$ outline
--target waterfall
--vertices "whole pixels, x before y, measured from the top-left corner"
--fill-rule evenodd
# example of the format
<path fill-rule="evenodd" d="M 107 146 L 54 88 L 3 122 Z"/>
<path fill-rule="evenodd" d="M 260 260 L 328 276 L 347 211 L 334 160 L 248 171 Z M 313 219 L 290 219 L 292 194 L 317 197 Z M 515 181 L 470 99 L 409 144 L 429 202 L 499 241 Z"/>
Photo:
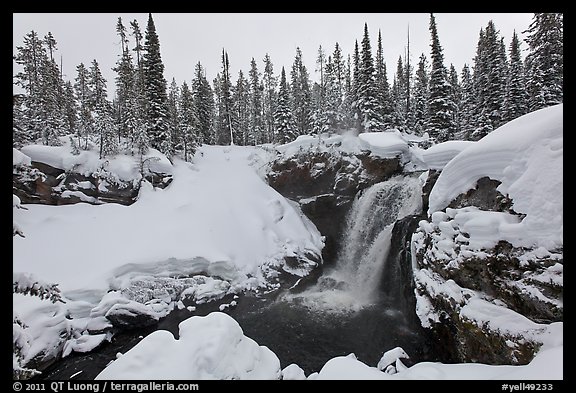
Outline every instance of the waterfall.
<path fill-rule="evenodd" d="M 421 208 L 421 188 L 418 178 L 410 176 L 398 176 L 374 185 L 360 193 L 356 198 L 347 218 L 346 228 L 341 241 L 341 248 L 333 267 L 325 272 L 316 285 L 297 295 L 291 295 L 292 300 L 303 302 L 311 306 L 336 311 L 347 310 L 357 310 L 378 301 L 378 291 L 385 262 L 387 258 L 393 228 L 396 221 L 404 217 L 417 213 Z"/>

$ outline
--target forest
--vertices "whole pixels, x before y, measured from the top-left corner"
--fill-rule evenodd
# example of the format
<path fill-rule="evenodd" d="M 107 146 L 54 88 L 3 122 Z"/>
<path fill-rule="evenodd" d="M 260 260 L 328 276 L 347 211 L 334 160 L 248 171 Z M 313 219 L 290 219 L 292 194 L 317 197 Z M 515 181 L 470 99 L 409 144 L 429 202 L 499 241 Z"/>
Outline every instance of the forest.
<path fill-rule="evenodd" d="M 240 70 L 234 82 L 229 70 L 230 61 L 224 48 L 221 55 L 222 67 L 213 82 L 207 81 L 205 68 L 198 62 L 189 83 L 185 81 L 179 86 L 174 79 L 167 81 L 160 52 L 160 38 L 150 13 L 144 33 L 136 19 L 127 23 L 118 18 L 116 29 L 121 45 L 115 81 L 105 81 L 97 59 L 88 64 L 77 64 L 75 80 L 64 80 L 56 59 L 57 39 L 49 32 L 42 38 L 38 32 L 30 31 L 17 49 L 13 59 L 22 69 L 13 78 L 24 93 L 13 95 L 13 148 L 32 143 L 60 145 L 60 137 L 69 135 L 75 151 L 97 148 L 101 158 L 119 153 L 142 155 L 152 146 L 170 158 L 177 156 L 189 162 L 197 147 L 203 144 L 235 145 L 280 144 L 290 142 L 300 135 L 354 130 L 358 133 L 394 129 L 428 137 L 431 144 L 455 139 L 476 141 L 505 123 L 522 115 L 563 101 L 563 16 L 559 13 L 536 13 L 527 31 L 525 55 L 516 32 L 507 43 L 492 21 L 480 30 L 475 57 L 458 72 L 452 64 L 446 66 L 434 16 L 429 14 L 430 54 L 421 53 L 417 64 L 411 64 L 409 52 L 399 56 L 394 72 L 383 60 L 382 38 L 379 33 L 374 57 L 366 23 L 361 41 L 356 40 L 354 53 L 345 55 L 337 41 L 331 50 L 320 46 L 315 57 L 320 80 L 313 83 L 299 47 L 290 70 L 277 70 L 268 54 L 259 62 L 252 57 L 247 74 Z M 107 91 L 110 83 L 115 83 L 114 98 L 110 101 Z"/>

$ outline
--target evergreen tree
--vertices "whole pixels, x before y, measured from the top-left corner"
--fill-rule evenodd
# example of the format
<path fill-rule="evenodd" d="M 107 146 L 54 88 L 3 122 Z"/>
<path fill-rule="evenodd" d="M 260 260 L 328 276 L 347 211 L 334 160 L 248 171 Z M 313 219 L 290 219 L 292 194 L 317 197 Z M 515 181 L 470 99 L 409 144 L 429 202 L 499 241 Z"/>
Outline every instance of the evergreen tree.
<path fill-rule="evenodd" d="M 465 64 L 461 73 L 461 81 L 459 111 L 459 125 L 458 123 L 459 133 L 455 137 L 459 140 L 470 140 L 475 127 L 475 102 L 476 96 L 473 77 L 467 64 Z"/>
<path fill-rule="evenodd" d="M 377 51 L 375 69 L 375 78 L 377 94 L 378 105 L 381 109 L 380 117 L 381 117 L 384 127 L 389 129 L 393 123 L 392 111 L 393 113 L 392 99 L 387 74 L 386 66 L 383 55 L 381 31 L 379 30 L 377 47 Z"/>
<path fill-rule="evenodd" d="M 459 133 L 459 126 L 460 122 L 459 115 L 459 110 L 461 102 L 461 89 L 460 84 L 458 80 L 458 74 L 453 64 L 450 64 L 450 67 L 448 75 L 448 82 L 450 85 L 450 97 L 453 104 L 452 113 L 452 120 L 455 126 L 454 134 Z"/>
<path fill-rule="evenodd" d="M 302 135 L 310 133 L 312 130 L 312 112 L 311 114 L 312 102 L 311 91 L 309 83 L 309 75 L 307 69 L 302 60 L 302 53 L 299 47 L 297 47 L 295 59 L 293 63 L 291 74 L 291 87 L 290 91 L 291 95 L 291 100 L 292 112 L 295 122 L 297 135 Z"/>
<path fill-rule="evenodd" d="M 88 72 L 89 104 L 92 110 L 94 128 L 99 137 L 99 147 L 100 159 L 112 155 L 118 153 L 118 144 L 116 134 L 116 130 L 112 115 L 112 108 L 107 98 L 107 92 L 106 81 L 101 72 L 98 62 L 94 59 Z"/>
<path fill-rule="evenodd" d="M 116 71 L 117 75 L 115 80 L 116 84 L 116 119 L 118 126 L 118 140 L 120 143 L 121 137 L 131 137 L 136 123 L 136 117 L 137 113 L 134 113 L 136 96 L 135 85 L 135 80 L 137 76 L 130 51 L 128 47 L 128 40 L 125 27 L 122 22 L 121 18 L 118 18 L 116 29 L 120 37 L 122 52 L 116 66 L 113 70 Z"/>
<path fill-rule="evenodd" d="M 360 103 L 359 92 L 361 80 L 360 73 L 360 55 L 358 42 L 356 39 L 353 56 L 352 81 L 350 93 L 350 97 L 351 109 L 353 121 L 353 128 L 355 128 L 357 133 L 361 132 L 361 126 L 362 116 L 360 112 L 360 108 L 359 101 Z"/>
<path fill-rule="evenodd" d="M 130 24 L 132 33 L 131 34 L 136 44 L 132 50 L 136 55 L 136 62 L 134 65 L 134 70 L 132 90 L 132 98 L 130 105 L 134 114 L 135 122 L 133 127 L 145 128 L 146 114 L 146 97 L 144 89 L 143 51 L 144 53 L 143 41 L 143 37 L 137 20 L 133 20 Z M 144 139 L 139 137 L 139 141 Z"/>
<path fill-rule="evenodd" d="M 333 54 L 332 55 L 333 72 L 336 83 L 338 96 L 341 102 L 342 101 L 345 93 L 346 73 L 346 67 L 344 59 L 342 53 L 341 49 L 338 43 L 336 42 Z"/>
<path fill-rule="evenodd" d="M 66 116 L 64 106 L 64 83 L 61 77 L 59 69 L 55 61 L 46 55 L 41 62 L 41 81 L 40 90 L 41 116 L 43 125 L 42 140 L 45 145 L 62 145 L 58 137 L 64 135 L 68 132 Z M 56 42 L 50 33 L 45 38 L 45 44 L 51 54 L 56 50 Z"/>
<path fill-rule="evenodd" d="M 170 159 L 170 138 L 167 119 L 168 117 L 166 103 L 167 99 L 166 88 L 166 81 L 163 74 L 164 68 L 160 52 L 160 45 L 154 22 L 151 14 L 149 14 L 147 27 L 145 33 L 144 54 L 142 58 L 142 67 L 144 79 L 144 95 L 146 102 L 146 129 L 150 142 L 150 146 L 157 149 L 164 154 Z"/>
<path fill-rule="evenodd" d="M 241 69 L 236 83 L 234 87 L 233 98 L 232 100 L 233 104 L 232 110 L 233 114 L 232 118 L 233 120 L 234 140 L 237 145 L 247 145 L 248 141 L 250 114 L 250 98 L 249 85 Z"/>
<path fill-rule="evenodd" d="M 76 68 L 77 75 L 75 79 L 74 90 L 77 105 L 78 117 L 77 128 L 78 146 L 83 146 L 83 149 L 87 149 L 89 137 L 93 132 L 94 127 L 92 115 L 92 111 L 93 107 L 91 103 L 91 99 L 92 93 L 90 89 L 90 85 L 88 71 L 83 63 L 80 63 Z M 82 145 L 82 137 L 84 142 Z"/>
<path fill-rule="evenodd" d="M 192 108 L 193 114 L 192 118 L 194 119 L 192 132 L 195 136 L 197 145 L 206 144 L 213 144 L 217 143 L 214 127 L 214 112 L 215 110 L 214 95 L 211 87 L 205 76 L 205 72 L 200 62 L 195 65 L 195 74 L 192 81 L 191 90 L 193 101 Z"/>
<path fill-rule="evenodd" d="M 532 21 L 527 31 L 526 41 L 529 47 L 529 53 L 526 58 L 527 83 L 529 100 L 528 101 L 529 112 L 548 106 L 563 102 L 563 13 L 535 13 Z"/>
<path fill-rule="evenodd" d="M 260 144 L 265 142 L 264 131 L 263 93 L 264 88 L 260 80 L 260 74 L 256 62 L 253 57 L 251 61 L 251 66 L 249 74 L 250 82 L 249 80 L 250 98 L 249 121 L 248 131 L 249 131 L 247 144 L 255 145 Z"/>
<path fill-rule="evenodd" d="M 344 95 L 342 102 L 341 111 L 343 118 L 343 126 L 349 129 L 354 128 L 356 124 L 355 109 L 355 102 L 354 85 L 352 77 L 352 63 L 349 55 L 348 54 L 345 72 Z"/>
<path fill-rule="evenodd" d="M 360 128 L 359 132 L 380 131 L 384 128 L 380 115 L 382 111 L 377 98 L 377 93 L 375 77 L 375 72 L 373 60 L 371 52 L 371 46 L 369 37 L 367 24 L 365 22 L 364 31 L 364 35 L 362 41 L 362 49 L 360 57 L 360 61 L 358 67 L 358 81 L 356 94 L 357 96 L 357 106 L 360 117 Z"/>
<path fill-rule="evenodd" d="M 67 81 L 64 86 L 63 105 L 64 114 L 66 122 L 66 134 L 73 134 L 77 128 L 76 124 L 77 114 L 77 110 L 75 102 L 74 91 L 72 83 L 69 81 Z"/>
<path fill-rule="evenodd" d="M 13 135 L 15 145 L 16 144 L 33 141 L 41 138 L 42 134 L 42 124 L 43 120 L 42 116 L 41 97 L 41 64 L 46 53 L 42 43 L 35 31 L 32 31 L 23 38 L 23 45 L 15 47 L 17 52 L 14 58 L 15 62 L 22 66 L 22 71 L 16 74 L 14 83 L 22 88 L 25 93 L 18 101 L 18 105 L 22 110 L 13 113 L 19 115 L 14 118 L 14 125 L 13 129 L 17 132 Z M 29 135 L 25 137 L 22 133 L 18 133 L 18 130 L 24 130 Z"/>
<path fill-rule="evenodd" d="M 278 100 L 274 114 L 274 120 L 276 129 L 275 133 L 276 137 L 274 143 L 284 144 L 296 139 L 297 133 L 294 123 L 292 113 L 290 106 L 290 100 L 284 67 L 283 66 L 281 73 L 280 85 L 278 95 Z"/>
<path fill-rule="evenodd" d="M 426 130 L 426 125 L 428 114 L 428 108 L 429 92 L 428 88 L 429 80 L 428 64 L 427 59 L 423 52 L 420 57 L 417 69 L 415 75 L 414 87 L 412 91 L 413 96 L 412 101 L 412 111 L 414 115 L 414 120 L 413 131 L 418 135 L 422 135 Z"/>
<path fill-rule="evenodd" d="M 268 54 L 266 54 L 263 60 L 264 64 L 264 72 L 262 81 L 263 83 L 263 109 L 264 117 L 265 137 L 263 140 L 264 143 L 269 143 L 274 141 L 275 137 L 274 133 L 275 131 L 274 116 L 277 97 L 276 87 L 277 83 L 276 77 L 274 76 L 273 65 Z"/>
<path fill-rule="evenodd" d="M 183 149 L 182 142 L 183 136 L 183 132 L 181 128 L 180 113 L 179 102 L 180 104 L 180 91 L 175 79 L 173 78 L 168 90 L 167 103 L 167 119 L 168 127 L 167 156 L 172 158 L 178 152 Z"/>
<path fill-rule="evenodd" d="M 431 50 L 431 57 L 432 61 L 429 85 L 429 99 L 428 103 L 429 113 L 429 119 L 427 128 L 431 137 L 435 138 L 439 142 L 443 142 L 452 138 L 455 126 L 453 122 L 452 110 L 454 106 L 450 98 L 450 85 L 447 80 L 447 73 L 444 64 L 444 59 L 438 35 L 435 19 L 432 13 L 430 16 Z"/>
<path fill-rule="evenodd" d="M 194 107 L 194 100 L 193 95 L 186 82 L 184 81 L 180 90 L 179 117 L 179 128 L 181 131 L 181 145 L 183 152 L 183 157 L 185 161 L 190 161 L 197 147 L 197 140 L 195 131 L 198 120 L 195 118 Z"/>
<path fill-rule="evenodd" d="M 408 90 L 407 86 L 406 71 L 401 57 L 400 55 L 397 64 L 397 70 L 394 79 L 392 91 L 393 105 L 393 113 L 392 117 L 394 126 L 400 130 L 405 131 L 407 128 L 408 118 L 408 114 L 406 110 L 407 96 Z"/>
<path fill-rule="evenodd" d="M 526 88 L 523 64 L 520 52 L 520 42 L 515 31 L 514 32 L 510 47 L 510 62 L 506 92 L 506 97 L 504 103 L 504 119 L 506 122 L 514 119 L 527 113 L 527 103 Z"/>
<path fill-rule="evenodd" d="M 233 134 L 232 111 L 233 110 L 232 93 L 232 86 L 230 80 L 228 55 L 223 49 L 222 54 L 222 74 L 218 74 L 214 83 L 218 106 L 218 111 L 216 123 L 216 143 L 222 145 L 234 145 Z"/>

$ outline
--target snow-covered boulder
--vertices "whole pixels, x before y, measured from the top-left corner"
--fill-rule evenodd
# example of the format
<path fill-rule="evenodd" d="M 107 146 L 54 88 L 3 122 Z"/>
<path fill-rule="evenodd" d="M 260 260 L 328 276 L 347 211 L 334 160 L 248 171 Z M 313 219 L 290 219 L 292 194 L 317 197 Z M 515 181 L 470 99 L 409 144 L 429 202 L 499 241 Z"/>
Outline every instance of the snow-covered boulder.
<path fill-rule="evenodd" d="M 179 338 L 177 339 L 168 331 L 158 330 L 147 336 L 134 347 L 105 368 L 95 379 L 133 380 L 148 379 L 165 380 L 186 379 L 190 380 L 209 379 L 279 379 L 282 375 L 279 358 L 265 346 L 260 346 L 252 339 L 244 335 L 242 329 L 235 320 L 226 314 L 219 312 L 214 312 L 204 317 L 192 316 L 179 324 Z"/>
<path fill-rule="evenodd" d="M 506 124 L 464 149 L 444 166 L 429 195 L 428 219 L 422 220 L 411 239 L 417 313 L 423 325 L 443 337 L 450 356 L 459 361 L 474 361 L 496 364 L 527 364 L 545 342 L 546 331 L 555 323 L 562 323 L 563 315 L 563 105 L 558 105 L 530 113 Z M 452 343 L 445 342 L 452 337 Z"/>

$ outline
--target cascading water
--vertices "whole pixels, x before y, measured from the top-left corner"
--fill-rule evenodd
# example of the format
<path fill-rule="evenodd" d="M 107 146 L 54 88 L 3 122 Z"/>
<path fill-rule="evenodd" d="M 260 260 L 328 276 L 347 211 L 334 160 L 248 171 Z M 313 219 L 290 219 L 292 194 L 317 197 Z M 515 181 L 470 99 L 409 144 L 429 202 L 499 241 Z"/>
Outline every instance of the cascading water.
<path fill-rule="evenodd" d="M 357 310 L 378 301 L 378 291 L 384 266 L 390 246 L 390 241 L 394 224 L 399 219 L 418 212 L 421 208 L 421 191 L 418 178 L 410 176 L 397 176 L 366 189 L 354 202 L 348 216 L 347 225 L 342 241 L 341 249 L 333 268 L 325 272 L 316 285 L 297 295 L 287 295 L 288 299 L 304 303 L 311 307 L 334 311 Z"/>

